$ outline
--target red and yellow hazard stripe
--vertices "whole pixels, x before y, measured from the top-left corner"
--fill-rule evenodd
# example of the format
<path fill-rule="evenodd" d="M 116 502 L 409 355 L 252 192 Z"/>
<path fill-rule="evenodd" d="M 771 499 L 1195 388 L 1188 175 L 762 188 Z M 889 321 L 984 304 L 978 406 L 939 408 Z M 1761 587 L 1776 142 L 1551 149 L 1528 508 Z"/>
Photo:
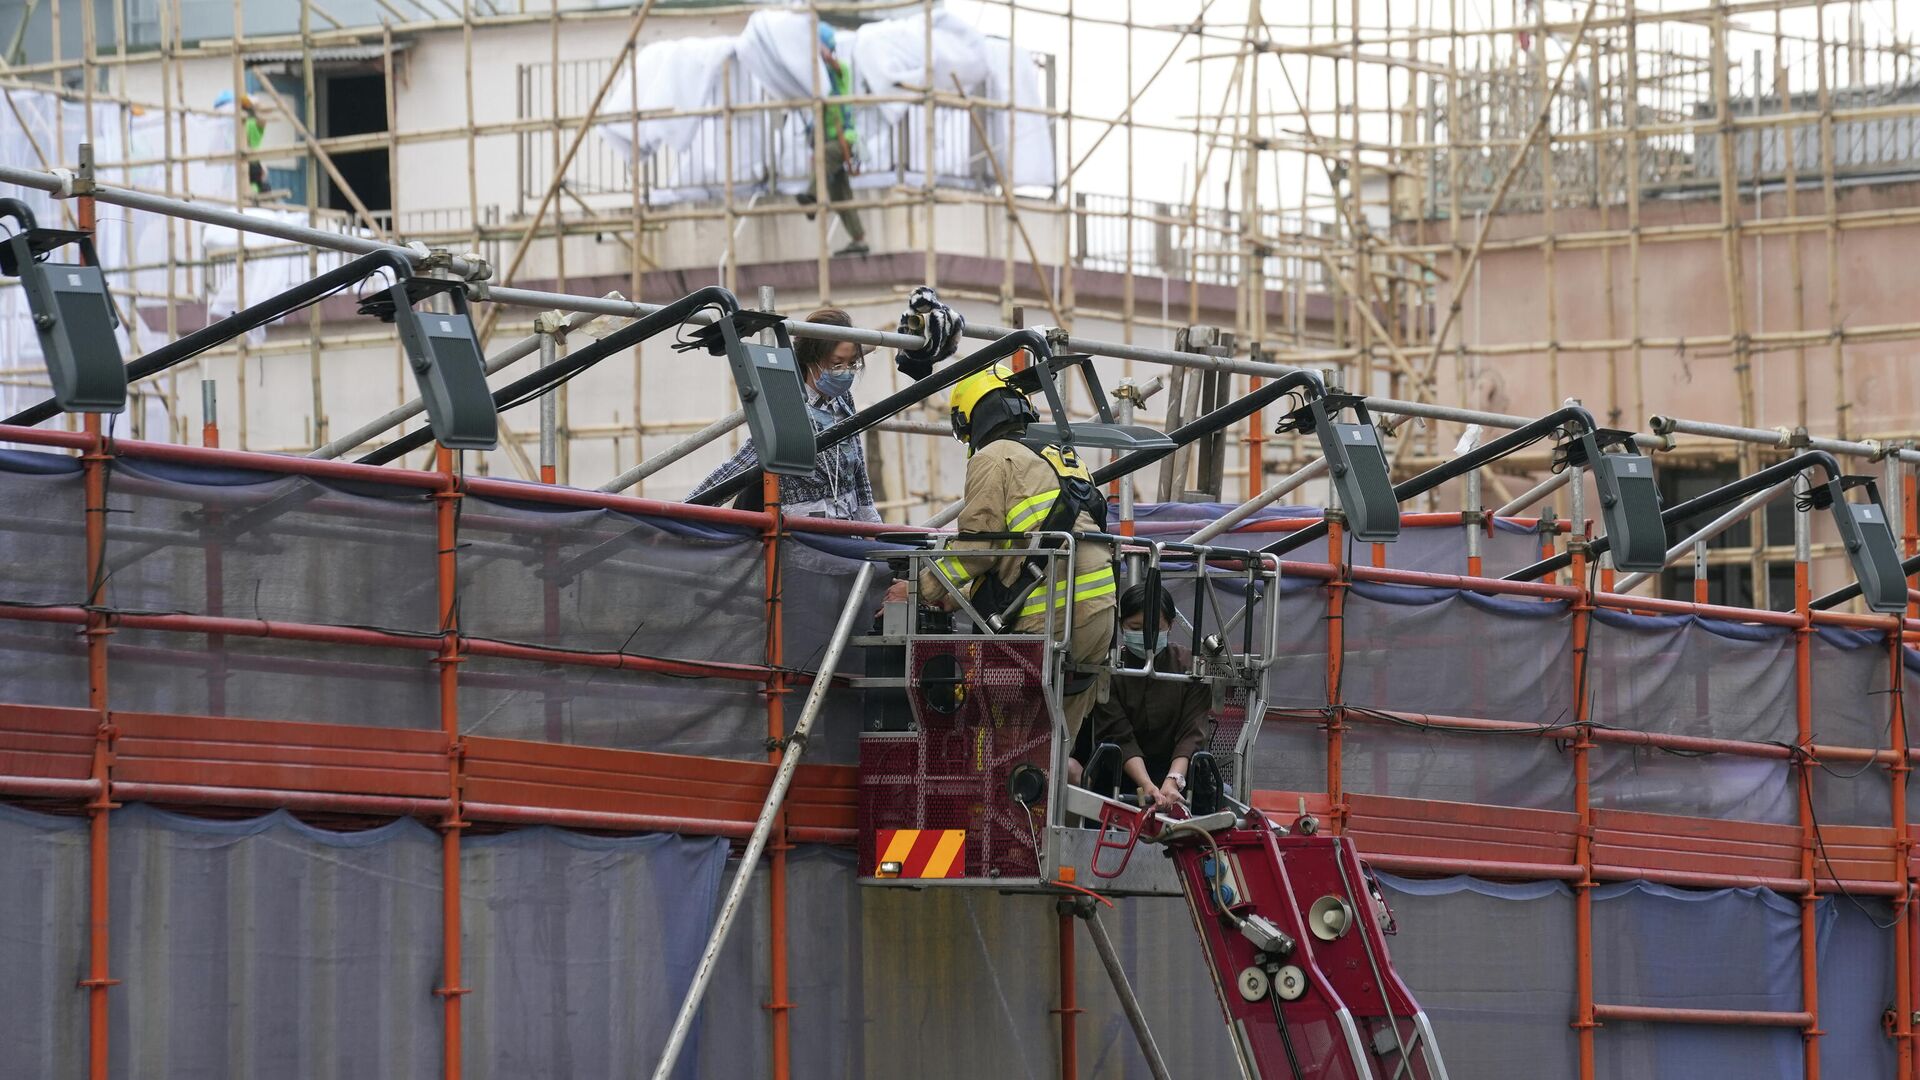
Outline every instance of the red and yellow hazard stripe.
<path fill-rule="evenodd" d="M 961 878 L 965 876 L 965 830 L 882 829 L 877 831 L 876 849 L 879 853 L 875 876 L 908 879 L 938 879 Z"/>

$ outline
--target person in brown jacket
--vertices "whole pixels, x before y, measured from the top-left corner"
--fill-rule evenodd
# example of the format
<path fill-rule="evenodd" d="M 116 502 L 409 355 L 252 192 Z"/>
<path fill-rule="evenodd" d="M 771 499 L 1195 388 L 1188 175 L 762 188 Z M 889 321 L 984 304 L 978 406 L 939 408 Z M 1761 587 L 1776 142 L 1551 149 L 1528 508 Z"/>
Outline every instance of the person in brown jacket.
<path fill-rule="evenodd" d="M 1101 526 L 1084 510 L 1076 510 L 1074 496 L 1068 491 L 1070 476 L 1087 476 L 1070 454 L 1049 446 L 1039 453 L 1020 440 L 1038 414 L 1025 396 L 1007 383 L 1014 373 L 1000 364 L 957 382 L 951 394 L 951 418 L 956 437 L 966 442 L 969 450 L 963 507 L 955 525 L 958 532 L 1019 533 L 1042 531 L 1098 532 Z M 1103 666 L 1091 677 L 1068 669 L 1063 704 L 1069 741 L 1076 733 L 1109 679 L 1103 664 L 1113 641 L 1116 588 L 1111 547 L 1102 543 L 1078 542 L 1070 575 L 1057 574 L 1051 588 L 1034 587 L 1015 610 L 1010 632 L 1032 635 L 1046 630 L 1050 609 L 1056 631 L 1071 608 L 1070 658 L 1078 664 Z M 1010 541 L 961 541 L 952 544 L 953 554 L 937 560 L 938 567 L 954 585 L 966 590 L 976 607 L 985 602 L 996 614 L 1002 602 L 992 599 L 995 593 L 1009 597 L 1025 587 L 1028 554 L 992 554 L 995 549 L 1016 546 Z M 951 597 L 930 565 L 917 582 L 919 598 L 927 604 L 951 607 Z M 888 599 L 905 599 L 907 583 L 898 583 Z M 1088 482 L 1085 488 L 1103 502 L 1105 497 Z"/>
<path fill-rule="evenodd" d="M 1166 809 L 1184 798 L 1187 767 L 1192 754 L 1206 747 L 1212 735 L 1212 692 L 1205 682 L 1163 680 L 1123 675 L 1112 678 L 1108 699 L 1097 706 L 1074 754 L 1083 764 L 1096 742 L 1116 744 L 1121 749 L 1122 769 L 1143 800 L 1151 799 L 1157 808 Z M 1146 624 L 1149 588 L 1137 583 L 1122 593 L 1119 608 L 1122 645 L 1128 655 L 1127 666 L 1138 668 L 1147 658 Z M 1184 673 L 1192 671 L 1190 653 L 1169 641 L 1176 614 L 1172 596 L 1162 589 L 1158 632 L 1152 644 L 1154 670 Z"/>

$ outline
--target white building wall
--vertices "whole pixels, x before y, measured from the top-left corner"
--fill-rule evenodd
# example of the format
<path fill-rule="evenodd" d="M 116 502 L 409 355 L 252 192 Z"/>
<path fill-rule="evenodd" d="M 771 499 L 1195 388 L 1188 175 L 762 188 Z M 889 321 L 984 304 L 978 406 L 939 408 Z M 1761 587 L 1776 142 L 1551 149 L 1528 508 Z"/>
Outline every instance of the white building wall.
<path fill-rule="evenodd" d="M 461 222 L 476 203 L 484 220 L 510 221 L 535 209 L 544 175 L 522 188 L 521 135 L 476 135 L 470 190 L 468 165 L 467 48 L 461 31 L 411 33 L 393 61 L 398 135 L 454 131 L 452 138 L 399 145 L 395 166 L 394 206 L 402 221 L 427 211 L 445 211 Z M 581 375 L 562 391 L 563 425 L 586 433 L 567 442 L 562 475 L 576 486 L 593 487 L 738 406 L 732 385 L 718 359 L 674 352 L 663 338 Z M 179 370 L 176 436 L 195 440 L 201 427 L 199 379 L 216 382 L 223 445 L 292 452 L 315 445 L 314 370 L 305 317 L 295 317 L 241 362 L 231 351 Z M 615 54 L 626 27 L 616 19 L 482 29 L 473 36 L 473 115 L 480 124 L 512 121 L 518 112 L 516 65 L 551 62 L 556 46 L 562 61 Z M 321 409 L 333 438 L 414 396 L 416 390 L 395 345 L 372 321 L 328 323 L 328 334 L 351 333 L 358 341 L 324 348 L 318 359 Z M 930 229 L 922 205 L 862 212 L 876 252 L 924 250 L 930 241 L 939 252 L 1001 260 L 1009 248 L 1006 210 L 997 200 L 938 206 Z M 873 441 L 873 471 L 890 499 L 937 488 L 935 504 L 958 491 L 965 458 L 951 439 L 884 433 Z M 635 268 L 627 247 L 611 235 L 568 237 L 561 256 L 551 238 L 532 243 L 513 280 L 546 284 L 559 277 L 570 291 L 585 291 L 584 277 L 613 277 L 624 285 Z M 655 267 L 681 268 L 684 289 L 724 281 L 730 231 L 723 221 L 660 222 L 645 231 L 642 251 Z M 754 303 L 753 264 L 815 260 L 820 248 L 820 225 L 792 214 L 741 217 L 730 232 L 743 302 Z M 209 57 L 176 63 L 171 99 L 204 110 L 233 83 L 231 57 Z M 632 494 L 679 499 L 739 445 L 738 431 L 651 478 Z M 654 19 L 640 39 L 736 33 L 743 17 Z M 1059 262 L 1069 247 L 1065 216 L 1028 212 L 1026 226 L 1042 261 Z M 890 329 L 916 276 L 893 285 L 894 295 L 852 307 L 858 325 Z M 127 96 L 158 106 L 164 98 L 159 63 L 128 64 L 123 80 Z M 884 352 L 874 355 L 855 395 L 868 402 L 903 383 Z M 261 100 L 269 124 L 265 148 L 286 150 L 289 165 L 303 152 L 297 134 Z M 530 332 L 531 311 L 508 309 L 490 344 L 493 353 Z M 992 324 L 1005 321 L 998 304 L 983 297 L 962 303 L 969 316 Z M 501 449 L 474 466 L 499 475 L 522 475 L 513 456 Z M 539 410 L 529 405 L 502 417 L 511 431 L 536 433 Z M 597 438 L 593 432 L 632 425 L 637 415 L 651 431 L 645 437 Z M 803 316 L 821 296 L 780 295 L 781 310 Z M 896 521 L 922 518 L 930 507 L 918 504 L 889 512 Z M 1084 319 L 1081 331 L 1119 338 L 1118 327 Z M 533 369 L 531 357 L 495 377 L 496 386 Z M 505 235 L 494 250 L 503 263 L 512 253 L 514 235 Z M 830 214 L 830 247 L 848 239 Z M 576 218 L 579 206 L 563 198 L 558 213 Z M 538 460 L 537 440 L 522 442 L 528 460 Z M 1010 245 L 1022 264 L 1027 250 L 1016 236 Z M 923 418 L 944 422 L 944 403 Z M 572 138 L 572 128 L 560 129 L 561 147 Z M 632 296 L 653 303 L 672 296 Z"/>

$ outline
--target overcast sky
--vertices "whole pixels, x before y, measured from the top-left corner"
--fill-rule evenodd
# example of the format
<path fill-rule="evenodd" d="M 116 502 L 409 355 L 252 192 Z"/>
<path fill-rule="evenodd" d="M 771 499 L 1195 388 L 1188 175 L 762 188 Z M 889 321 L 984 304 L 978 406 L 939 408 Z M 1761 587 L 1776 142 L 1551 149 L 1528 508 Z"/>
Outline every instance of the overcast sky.
<path fill-rule="evenodd" d="M 1127 78 L 1127 29 L 1078 20 L 1068 41 L 1067 0 L 1022 0 L 1020 11 L 982 0 L 947 0 L 948 9 L 990 34 L 1011 34 L 1025 48 L 1058 56 L 1060 104 L 1071 79 L 1075 122 L 1069 165 L 1087 159 L 1073 180 L 1077 191 L 1120 195 L 1128 189 L 1126 132 L 1118 128 L 1088 157 L 1087 149 L 1169 56 L 1175 54 L 1134 108 L 1137 120 L 1181 129 L 1179 134 L 1137 130 L 1132 150 L 1135 197 L 1184 204 L 1191 196 L 1197 163 L 1205 154 L 1194 133 L 1226 109 L 1228 133 L 1245 120 L 1247 80 L 1233 93 L 1235 41 L 1178 35 L 1204 9 L 1207 28 L 1226 38 L 1242 38 L 1253 0 L 1073 0 L 1076 15 L 1134 20 L 1131 88 Z M 1294 44 L 1346 44 L 1356 4 L 1364 38 L 1380 38 L 1416 25 L 1445 30 L 1458 19 L 1463 61 L 1503 63 L 1525 45 L 1513 34 L 1487 35 L 1486 30 L 1529 24 L 1541 16 L 1529 0 L 1286 0 L 1261 7 L 1273 41 Z M 1263 112 L 1263 134 L 1296 140 L 1350 133 L 1352 120 L 1329 112 L 1337 92 L 1351 102 L 1351 65 L 1334 59 L 1268 55 L 1260 61 L 1257 96 Z M 1847 41 L 1856 5 L 1863 39 L 1881 45 L 1912 40 L 1920 26 L 1920 0 L 1878 0 L 1852 5 L 1842 1 L 1826 7 L 1827 39 Z M 1422 105 L 1429 99 L 1428 79 L 1364 62 L 1359 73 L 1363 139 L 1381 142 L 1405 138 L 1397 124 L 1390 132 L 1385 107 L 1405 108 L 1410 89 Z M 1735 98 L 1751 100 L 1757 59 L 1763 93 L 1772 93 L 1774 17 L 1769 12 L 1737 19 L 1728 47 Z M 1266 154 L 1259 171 L 1262 203 L 1290 207 L 1298 205 L 1303 184 L 1318 197 L 1329 191 L 1323 165 L 1297 152 Z M 1816 80 L 1814 11 L 1811 6 L 1781 16 L 1784 50 L 1794 91 L 1811 90 Z M 1706 59 L 1711 42 L 1703 26 L 1669 22 L 1639 29 L 1643 74 L 1661 50 Z M 1202 203 L 1238 205 L 1238 171 L 1221 144 L 1206 175 Z M 1865 57 L 1865 84 L 1913 79 L 1906 63 L 1879 52 Z M 1664 0 L 1638 5 L 1643 19 L 1653 14 L 1709 11 L 1711 0 Z M 1577 24 L 1587 7 L 1586 0 L 1546 0 L 1545 20 Z M 1548 77 L 1556 71 L 1573 34 L 1549 34 L 1546 49 Z M 1445 37 L 1422 44 L 1422 58 L 1444 64 L 1451 44 Z M 1843 55 L 1829 78 L 1836 87 L 1849 82 L 1848 60 Z M 1624 13 L 1622 0 L 1600 0 L 1598 18 Z M 1582 87 L 1587 76 L 1585 56 L 1568 78 Z M 1303 119 L 1300 104 L 1311 99 L 1313 114 Z M 1695 80 L 1704 93 L 1704 62 Z M 1392 51 L 1404 57 L 1409 46 L 1398 43 Z"/>

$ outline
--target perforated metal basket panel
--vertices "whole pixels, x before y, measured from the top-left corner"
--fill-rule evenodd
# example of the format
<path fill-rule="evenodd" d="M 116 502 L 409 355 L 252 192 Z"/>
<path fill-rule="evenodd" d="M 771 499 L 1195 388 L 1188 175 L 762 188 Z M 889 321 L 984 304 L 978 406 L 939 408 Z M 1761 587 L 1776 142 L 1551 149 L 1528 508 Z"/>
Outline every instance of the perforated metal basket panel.
<path fill-rule="evenodd" d="M 1223 779 L 1241 798 L 1245 798 L 1236 750 L 1240 738 L 1247 724 L 1248 691 L 1240 686 L 1227 690 L 1221 709 L 1216 712 L 1214 730 L 1206 748 L 1213 756 L 1220 769 Z"/>
<path fill-rule="evenodd" d="M 1051 723 L 1040 680 L 1045 653 L 1041 642 L 963 638 L 913 643 L 908 652 L 909 693 L 917 729 L 907 733 L 869 733 L 861 737 L 859 818 L 862 876 L 874 876 L 880 856 L 876 841 L 881 829 L 966 830 L 963 856 L 966 878 L 987 881 L 1039 874 L 1038 839 L 1044 825 L 1044 807 L 1017 804 L 1009 792 L 1008 776 L 1022 764 L 1047 769 L 1051 747 Z M 959 670 L 952 681 L 939 677 L 940 658 L 950 658 Z M 957 686 L 958 698 L 950 712 L 932 706 Z M 934 678 L 926 678 L 930 661 L 934 661 Z"/>

